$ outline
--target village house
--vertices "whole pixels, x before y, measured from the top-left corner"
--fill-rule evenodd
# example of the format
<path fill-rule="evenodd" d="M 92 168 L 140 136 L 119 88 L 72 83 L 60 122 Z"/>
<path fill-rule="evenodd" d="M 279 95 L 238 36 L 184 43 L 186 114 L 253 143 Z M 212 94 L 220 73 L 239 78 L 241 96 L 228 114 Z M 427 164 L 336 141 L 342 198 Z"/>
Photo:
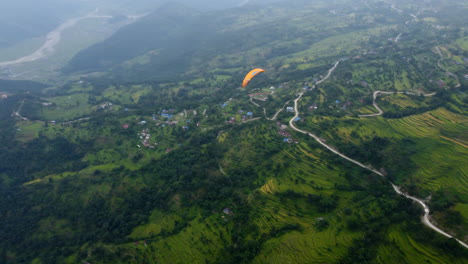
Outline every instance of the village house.
<path fill-rule="evenodd" d="M 100 107 L 97 108 L 101 109 L 104 109 L 108 107 L 111 107 L 113 104 L 111 102 L 107 102 L 105 103 L 104 103 L 98 106 Z"/>
<path fill-rule="evenodd" d="M 279 134 L 282 136 L 289 138 L 291 135 L 287 132 L 283 130 L 279 130 L 278 133 Z"/>
<path fill-rule="evenodd" d="M 173 115 L 166 113 L 164 113 L 160 115 L 163 117 L 170 118 L 174 117 L 173 116 Z"/>
<path fill-rule="evenodd" d="M 438 84 L 438 88 L 442 88 L 447 85 L 446 84 L 444 81 L 440 80 L 438 80 L 439 81 L 436 81 L 437 86 Z"/>
<path fill-rule="evenodd" d="M 308 110 L 311 111 L 312 111 L 318 108 L 317 104 L 315 102 L 313 105 L 309 106 Z"/>

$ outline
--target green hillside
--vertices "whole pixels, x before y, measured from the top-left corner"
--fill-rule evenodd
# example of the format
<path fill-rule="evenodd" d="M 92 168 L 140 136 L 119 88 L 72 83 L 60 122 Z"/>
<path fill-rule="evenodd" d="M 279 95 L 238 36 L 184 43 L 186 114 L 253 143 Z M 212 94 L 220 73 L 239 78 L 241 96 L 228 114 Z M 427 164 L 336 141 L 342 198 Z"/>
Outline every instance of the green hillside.
<path fill-rule="evenodd" d="M 60 86 L 49 86 L 31 82 L 1 81 L 0 89 L 0 263 L 60 264 L 65 263 L 338 263 L 468 263 L 468 250 L 455 239 L 467 244 L 468 216 L 468 137 L 466 58 L 466 23 L 456 15 L 467 10 L 467 5 L 453 1 L 426 3 L 418 1 L 395 1 L 395 5 L 377 1 L 356 2 L 344 1 L 292 1 L 262 5 L 258 2 L 225 11 L 201 12 L 179 5 L 167 6 L 142 20 L 122 29 L 109 39 L 78 54 L 68 66 L 66 78 L 75 79 Z M 395 192 L 390 183 L 398 185 L 406 193 L 423 200 L 429 206 L 431 222 L 455 238 L 447 238 L 421 223 L 423 211 L 420 205 Z M 267 71 L 255 77 L 246 88 L 239 88 L 243 77 L 252 67 L 262 67 Z M 348 161 L 330 151 L 323 144 L 381 173 L 384 177 Z M 290 123 L 296 99 L 300 117 L 291 122 L 306 133 L 297 132 Z M 317 134 L 317 141 L 307 133 Z"/>

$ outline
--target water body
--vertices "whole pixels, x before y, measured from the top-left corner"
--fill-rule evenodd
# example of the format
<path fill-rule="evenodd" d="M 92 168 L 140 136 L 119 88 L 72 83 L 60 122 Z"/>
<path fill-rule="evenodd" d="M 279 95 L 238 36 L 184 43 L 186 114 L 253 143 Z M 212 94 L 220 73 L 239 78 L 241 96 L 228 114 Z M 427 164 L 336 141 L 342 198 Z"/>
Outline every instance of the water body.
<path fill-rule="evenodd" d="M 62 33 L 65 30 L 76 25 L 79 21 L 90 18 L 110 18 L 113 16 L 97 15 L 93 12 L 83 16 L 79 17 L 70 19 L 66 21 L 55 29 L 47 34 L 45 41 L 41 47 L 31 54 L 22 57 L 15 60 L 0 62 L 0 67 L 4 67 L 29 62 L 35 61 L 45 57 L 53 52 L 55 46 L 60 42 Z"/>

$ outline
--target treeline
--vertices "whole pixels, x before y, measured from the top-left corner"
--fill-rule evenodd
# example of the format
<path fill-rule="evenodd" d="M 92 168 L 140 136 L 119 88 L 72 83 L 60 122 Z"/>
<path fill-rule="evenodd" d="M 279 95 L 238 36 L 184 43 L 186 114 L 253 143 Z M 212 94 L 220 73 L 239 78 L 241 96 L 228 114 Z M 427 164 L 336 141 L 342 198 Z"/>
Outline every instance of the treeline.
<path fill-rule="evenodd" d="M 37 138 L 29 142 L 24 145 L 20 145 L 14 141 L 14 137 L 2 139 L 10 142 L 5 142 L 0 153 L 0 174 L 3 173 L 7 175 L 17 183 L 22 183 L 48 175 L 65 171 L 76 171 L 88 165 L 80 160 L 85 154 L 77 144 L 73 144 L 63 137 L 58 137 L 51 139 L 44 137 Z"/>
<path fill-rule="evenodd" d="M 440 107 L 444 107 L 456 113 L 461 113 L 459 109 L 462 109 L 466 107 L 466 104 L 456 98 L 456 93 L 462 93 L 463 90 L 467 90 L 462 87 L 461 89 L 446 90 L 442 90 L 432 97 L 427 100 L 426 104 L 419 107 L 409 107 L 403 108 L 396 110 L 385 111 L 382 116 L 386 118 L 400 118 L 412 115 L 421 114 L 429 111 L 434 110 Z M 420 98 L 424 98 L 422 95 Z M 417 96 L 415 100 L 418 100 Z M 455 105 L 456 107 L 452 107 Z"/>
<path fill-rule="evenodd" d="M 156 208 L 165 212 L 171 210 L 173 194 L 179 193 L 187 212 L 193 207 L 200 208 L 203 215 L 211 215 L 213 210 L 220 210 L 228 204 L 234 203 L 233 209 L 239 219 L 246 218 L 249 211 L 242 194 L 258 187 L 252 182 L 257 176 L 252 168 L 240 167 L 229 173 L 229 178 L 220 173 L 212 174 L 219 169 L 217 161 L 227 149 L 219 148 L 216 142 L 216 130 L 205 134 L 195 134 L 187 146 L 168 154 L 137 171 L 130 171 L 120 167 L 108 172 L 100 171 L 86 177 L 70 174 L 59 180 L 51 179 L 31 186 L 11 188 L 1 193 L 4 202 L 0 206 L 0 213 L 8 217 L 0 218 L 1 236 L 5 238 L 0 243 L 0 247 L 15 252 L 21 252 L 21 248 L 28 248 L 27 252 L 21 253 L 7 263 L 25 263 L 39 256 L 46 263 L 62 263 L 63 258 L 74 252 L 84 244 L 101 242 L 118 244 L 128 242 L 127 237 L 132 230 L 146 221 L 152 211 Z M 73 145 L 59 138 L 54 141 L 40 139 L 30 142 L 30 153 L 23 153 L 24 159 L 17 154 L 18 162 L 7 159 L 14 167 L 9 167 L 3 164 L 10 174 L 22 165 L 28 177 L 32 173 L 47 174 L 60 172 L 68 162 L 80 160 L 80 152 L 76 152 Z M 30 238 L 31 234 L 37 232 L 41 221 L 48 221 L 52 219 L 65 220 L 70 231 L 49 236 Z M 111 191 L 106 194 L 97 193 L 86 198 L 87 189 L 101 185 L 111 185 Z M 238 227 L 239 244 L 243 240 L 250 249 L 247 238 L 251 229 L 245 229 L 245 219 Z M 144 182 L 141 186 L 121 186 L 126 178 Z M 40 158 L 49 161 L 41 167 L 35 162 Z M 272 150 L 262 151 L 259 147 L 258 152 L 259 156 L 270 154 Z M 161 233 L 160 239 L 174 234 L 171 232 Z M 180 225 L 180 231 L 189 220 L 188 216 Z M 76 171 L 79 169 L 66 167 L 67 171 Z M 31 164 L 22 164 L 23 159 Z M 49 151 L 38 152 L 42 148 Z M 204 194 L 194 196 L 199 192 Z"/>
<path fill-rule="evenodd" d="M 31 81 L 26 81 L 6 80 L 0 79 L 0 92 L 6 92 L 16 94 L 27 93 L 31 93 L 36 94 L 40 93 L 43 89 L 47 87 L 48 85 L 42 83 Z"/>

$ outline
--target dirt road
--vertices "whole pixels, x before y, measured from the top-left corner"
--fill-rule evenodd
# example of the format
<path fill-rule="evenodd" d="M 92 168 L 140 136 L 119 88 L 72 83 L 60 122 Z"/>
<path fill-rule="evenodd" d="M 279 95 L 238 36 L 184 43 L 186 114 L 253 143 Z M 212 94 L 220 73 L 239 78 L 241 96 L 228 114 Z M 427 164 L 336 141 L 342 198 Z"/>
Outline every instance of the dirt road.
<path fill-rule="evenodd" d="M 21 115 L 20 113 L 24 104 L 25 100 L 23 100 L 18 109 L 16 112 L 13 112 L 13 116 L 15 116 L 21 119 L 22 120 L 28 120 L 28 119 L 22 116 Z"/>
<path fill-rule="evenodd" d="M 448 75 L 456 79 L 457 83 L 457 86 L 456 84 L 455 88 L 459 88 L 461 85 L 460 81 L 459 80 L 458 76 L 453 73 L 449 71 L 441 65 L 441 61 L 444 59 L 444 55 L 443 54 L 438 46 L 435 47 L 436 52 L 440 57 L 440 58 L 437 63 L 438 67 L 445 71 L 447 75 Z"/>
<path fill-rule="evenodd" d="M 382 115 L 384 113 L 382 109 L 378 106 L 376 101 L 379 95 L 382 94 L 393 94 L 397 93 L 398 94 L 402 94 L 417 95 L 416 93 L 412 92 L 397 92 L 379 91 L 375 91 L 373 94 L 373 105 L 378 111 L 378 113 L 371 114 L 359 115 L 359 117 L 373 117 Z M 423 96 L 428 97 L 433 96 L 437 93 L 432 93 L 428 94 L 422 94 Z"/>

